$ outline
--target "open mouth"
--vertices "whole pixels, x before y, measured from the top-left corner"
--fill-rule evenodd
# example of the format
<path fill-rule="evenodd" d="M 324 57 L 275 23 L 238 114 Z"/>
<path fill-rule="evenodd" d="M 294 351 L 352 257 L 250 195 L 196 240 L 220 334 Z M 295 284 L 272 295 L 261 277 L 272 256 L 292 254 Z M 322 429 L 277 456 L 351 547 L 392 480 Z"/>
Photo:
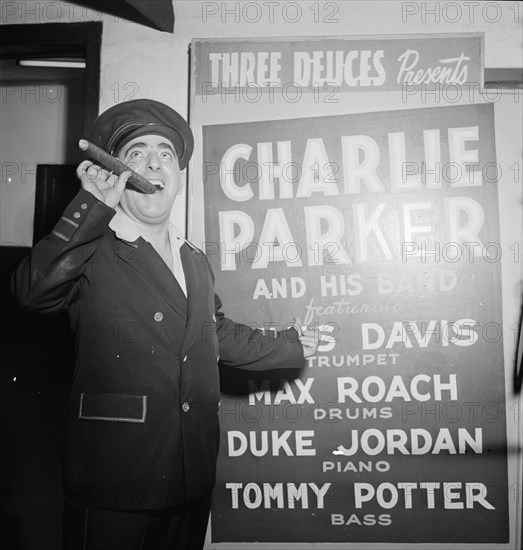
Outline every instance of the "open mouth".
<path fill-rule="evenodd" d="M 149 180 L 155 187 L 157 191 L 160 191 L 164 189 L 165 188 L 165 184 L 162 181 L 158 180 Z"/>

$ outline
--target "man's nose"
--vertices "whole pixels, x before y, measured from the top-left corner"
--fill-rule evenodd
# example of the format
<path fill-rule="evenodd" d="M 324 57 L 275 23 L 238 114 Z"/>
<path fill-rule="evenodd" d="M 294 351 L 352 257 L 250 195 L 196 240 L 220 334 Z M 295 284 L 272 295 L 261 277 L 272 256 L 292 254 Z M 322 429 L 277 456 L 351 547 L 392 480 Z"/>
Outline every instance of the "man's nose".
<path fill-rule="evenodd" d="M 156 152 L 152 152 L 148 155 L 147 160 L 147 168 L 151 170 L 156 171 L 160 169 L 160 164 L 158 155 Z"/>

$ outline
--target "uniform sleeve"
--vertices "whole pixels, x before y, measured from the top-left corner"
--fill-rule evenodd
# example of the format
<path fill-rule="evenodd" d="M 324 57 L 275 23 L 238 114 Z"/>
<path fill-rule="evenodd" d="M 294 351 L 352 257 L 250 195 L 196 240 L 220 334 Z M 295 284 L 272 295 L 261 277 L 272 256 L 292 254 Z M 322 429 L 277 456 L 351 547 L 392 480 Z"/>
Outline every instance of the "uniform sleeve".
<path fill-rule="evenodd" d="M 42 239 L 33 247 L 29 256 L 23 260 L 12 275 L 12 291 L 21 308 L 44 313 L 54 313 L 66 308 L 74 299 L 78 288 L 78 284 L 87 263 L 95 252 L 107 228 L 109 222 L 115 214 L 115 210 L 109 207 L 88 192 L 82 189 L 66 208 L 62 216 L 53 229 L 51 233 Z"/>
<path fill-rule="evenodd" d="M 254 371 L 270 370 L 284 368 L 301 368 L 304 363 L 303 348 L 299 340 L 297 331 L 292 328 L 281 331 L 263 331 L 259 329 L 254 329 L 244 324 L 237 323 L 227 318 L 221 310 L 222 303 L 219 296 L 215 294 L 215 311 L 217 326 L 217 334 L 219 343 L 220 363 L 224 365 Z"/>

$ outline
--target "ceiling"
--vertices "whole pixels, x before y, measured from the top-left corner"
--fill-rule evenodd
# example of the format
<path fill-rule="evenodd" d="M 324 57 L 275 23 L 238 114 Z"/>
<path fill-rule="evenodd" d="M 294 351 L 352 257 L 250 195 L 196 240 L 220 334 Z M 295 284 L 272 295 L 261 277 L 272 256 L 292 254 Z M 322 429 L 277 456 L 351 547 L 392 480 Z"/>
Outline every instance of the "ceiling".
<path fill-rule="evenodd" d="M 118 17 L 144 25 L 165 32 L 174 32 L 174 12 L 172 0 L 82 0 L 78 1 L 70 0 L 71 3 L 87 7 L 100 12 L 114 15 Z"/>

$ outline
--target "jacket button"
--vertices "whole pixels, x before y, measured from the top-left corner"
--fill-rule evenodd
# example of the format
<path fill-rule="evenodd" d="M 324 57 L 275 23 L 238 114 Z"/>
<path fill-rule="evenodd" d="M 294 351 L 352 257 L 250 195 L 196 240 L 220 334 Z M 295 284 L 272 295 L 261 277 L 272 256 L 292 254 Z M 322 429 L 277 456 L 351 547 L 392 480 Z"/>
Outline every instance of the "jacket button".
<path fill-rule="evenodd" d="M 76 219 L 80 218 L 81 215 L 80 212 L 74 212 L 73 217 Z"/>
<path fill-rule="evenodd" d="M 85 210 L 86 208 L 87 210 L 87 205 L 86 203 L 82 203 L 80 206 L 80 208 Z"/>
<path fill-rule="evenodd" d="M 159 312 L 156 312 L 154 315 L 154 320 L 157 322 L 159 322 L 163 320 L 163 313 Z"/>
<path fill-rule="evenodd" d="M 182 406 L 182 410 L 185 412 L 188 412 L 190 408 L 190 405 L 186 402 L 184 402 Z"/>

